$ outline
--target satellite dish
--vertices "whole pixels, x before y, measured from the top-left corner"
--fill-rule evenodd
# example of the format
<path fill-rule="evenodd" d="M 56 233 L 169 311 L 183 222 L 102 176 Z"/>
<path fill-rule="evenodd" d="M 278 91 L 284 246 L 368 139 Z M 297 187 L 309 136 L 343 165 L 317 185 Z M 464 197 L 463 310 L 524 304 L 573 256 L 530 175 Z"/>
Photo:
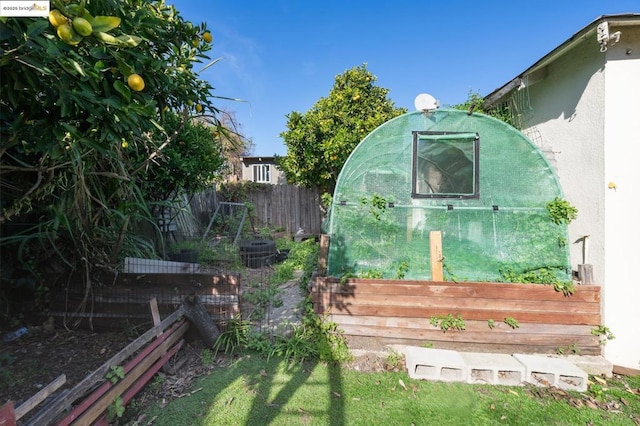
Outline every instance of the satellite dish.
<path fill-rule="evenodd" d="M 437 109 L 439 106 L 439 101 L 429 94 L 423 93 L 417 96 L 414 101 L 415 108 L 419 111 L 428 111 Z"/>

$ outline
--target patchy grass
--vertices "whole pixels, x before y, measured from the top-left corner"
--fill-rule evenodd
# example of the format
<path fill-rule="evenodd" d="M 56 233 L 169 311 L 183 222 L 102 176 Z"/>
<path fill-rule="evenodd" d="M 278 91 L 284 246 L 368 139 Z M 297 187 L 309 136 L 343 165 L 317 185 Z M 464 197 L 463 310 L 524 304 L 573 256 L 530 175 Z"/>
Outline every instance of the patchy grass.
<path fill-rule="evenodd" d="M 155 405 L 147 410 L 144 424 L 150 421 L 155 425 L 251 425 L 257 424 L 284 425 L 391 425 L 497 425 L 640 425 L 640 378 L 621 378 L 593 381 L 607 390 L 598 393 L 588 392 L 583 394 L 552 388 L 488 386 L 411 380 L 404 372 L 365 373 L 342 368 L 338 365 L 316 362 L 290 364 L 278 359 L 267 360 L 254 356 L 244 356 L 196 381 L 188 395 L 164 405 Z"/>

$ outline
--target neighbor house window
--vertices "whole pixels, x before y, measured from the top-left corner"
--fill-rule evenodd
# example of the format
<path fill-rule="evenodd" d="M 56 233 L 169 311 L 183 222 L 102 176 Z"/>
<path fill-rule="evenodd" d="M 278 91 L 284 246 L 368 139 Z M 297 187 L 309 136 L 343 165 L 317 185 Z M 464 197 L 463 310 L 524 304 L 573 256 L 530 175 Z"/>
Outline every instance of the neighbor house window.
<path fill-rule="evenodd" d="M 479 171 L 478 167 L 479 159 L 479 137 L 477 133 L 433 132 L 413 131 L 412 198 L 441 198 L 464 199 L 479 197 Z"/>
<path fill-rule="evenodd" d="M 266 164 L 261 164 L 257 165 L 253 165 L 253 181 L 256 182 L 267 183 L 271 182 L 270 165 Z"/>

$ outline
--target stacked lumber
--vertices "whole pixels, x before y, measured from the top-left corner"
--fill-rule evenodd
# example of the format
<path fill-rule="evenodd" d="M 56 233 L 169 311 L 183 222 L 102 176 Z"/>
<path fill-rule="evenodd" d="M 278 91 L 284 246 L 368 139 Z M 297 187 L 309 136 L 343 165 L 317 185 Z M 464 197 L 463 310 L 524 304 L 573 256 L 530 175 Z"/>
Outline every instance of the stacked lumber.
<path fill-rule="evenodd" d="M 151 307 L 154 326 L 73 387 L 52 395 L 67 381 L 63 374 L 27 401 L 14 409 L 13 403 L 9 402 L 0 408 L 0 426 L 15 426 L 20 419 L 24 418 L 47 398 L 52 396 L 51 401 L 34 414 L 28 417 L 24 424 L 31 426 L 54 425 L 108 425 L 107 412 L 109 407 L 119 406 L 124 407 L 167 362 L 177 353 L 184 343 L 183 337 L 191 323 L 183 318 L 187 314 L 182 306 L 161 321 L 156 300 L 151 300 Z"/>

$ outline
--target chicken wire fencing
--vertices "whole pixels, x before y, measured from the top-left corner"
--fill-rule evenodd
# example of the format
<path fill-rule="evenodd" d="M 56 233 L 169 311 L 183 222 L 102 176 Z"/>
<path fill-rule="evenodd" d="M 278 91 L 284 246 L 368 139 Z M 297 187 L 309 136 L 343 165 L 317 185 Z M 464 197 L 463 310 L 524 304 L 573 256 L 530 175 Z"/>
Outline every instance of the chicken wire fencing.
<path fill-rule="evenodd" d="M 153 325 L 150 302 L 155 299 L 161 317 L 165 317 L 179 308 L 183 302 L 185 297 L 194 295 L 198 297 L 213 320 L 217 322 L 225 322 L 240 315 L 240 277 L 232 275 L 187 274 L 183 275 L 147 274 L 121 274 L 114 277 L 103 277 L 94 281 L 89 288 L 80 281 L 71 281 L 52 292 L 50 299 L 50 306 L 47 314 L 68 328 L 85 328 L 101 330 L 123 330 L 138 329 L 144 332 Z"/>

